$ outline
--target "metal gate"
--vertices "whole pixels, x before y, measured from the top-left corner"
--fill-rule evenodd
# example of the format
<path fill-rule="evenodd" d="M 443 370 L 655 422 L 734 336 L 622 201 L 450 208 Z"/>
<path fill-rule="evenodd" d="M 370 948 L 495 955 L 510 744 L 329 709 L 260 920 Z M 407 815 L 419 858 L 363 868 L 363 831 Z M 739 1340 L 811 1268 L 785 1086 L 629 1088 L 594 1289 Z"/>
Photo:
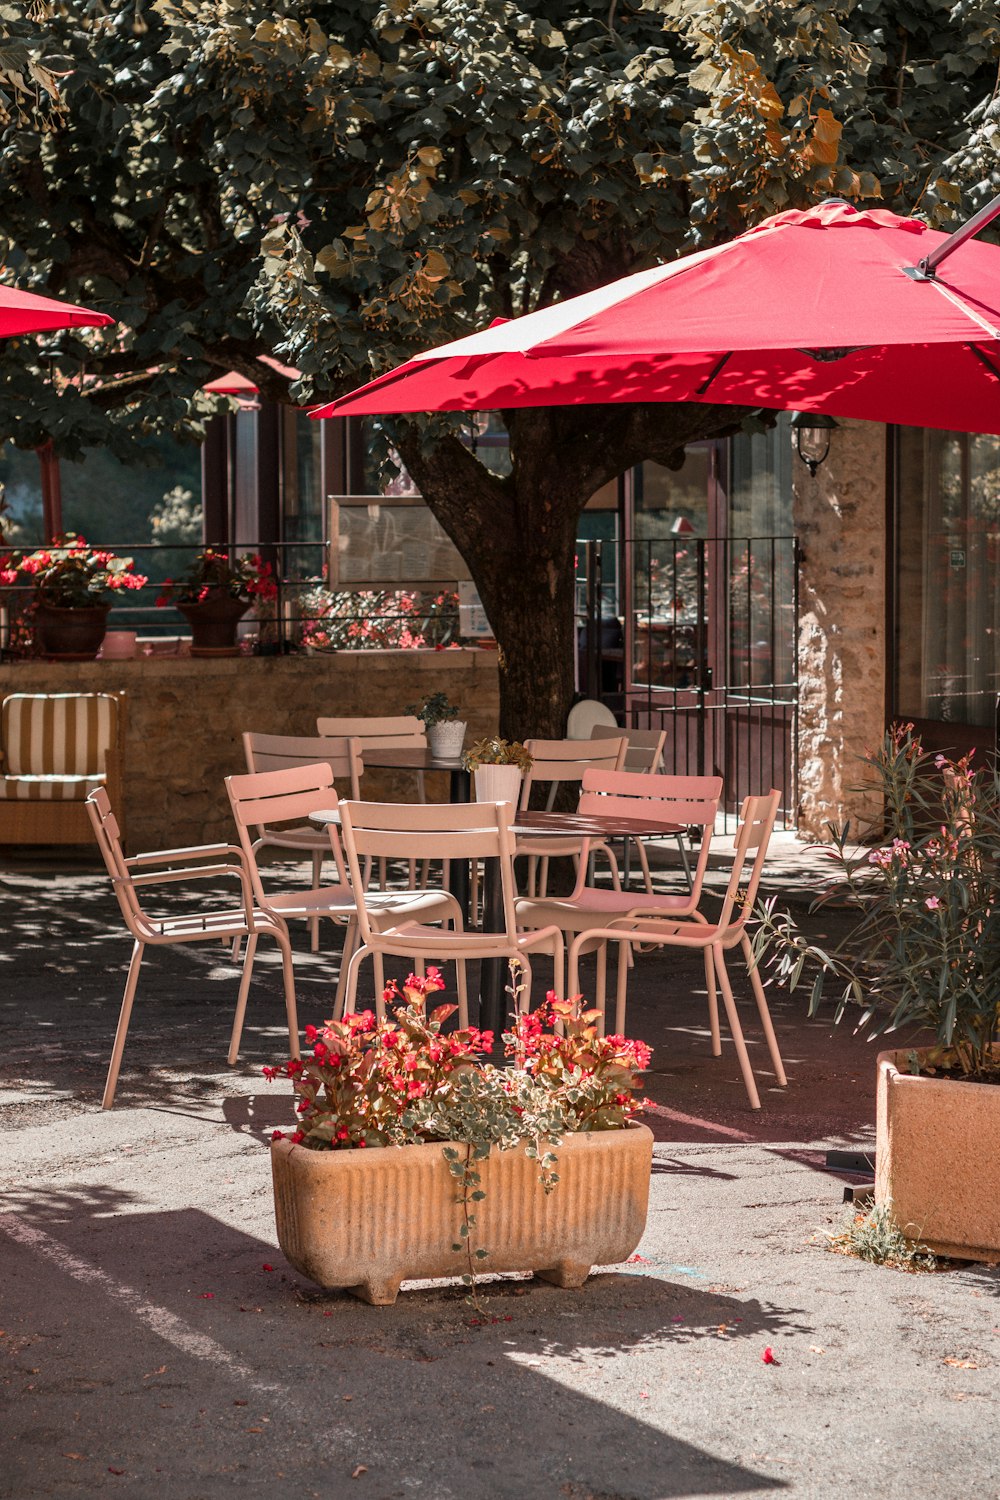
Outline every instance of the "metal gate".
<path fill-rule="evenodd" d="M 737 812 L 745 795 L 780 789 L 783 826 L 794 826 L 796 813 L 797 657 L 797 543 L 795 537 L 713 538 L 673 535 L 642 540 L 583 542 L 579 555 L 578 666 L 580 692 L 607 702 L 628 726 L 666 729 L 665 770 L 677 774 L 721 774 L 727 814 Z"/>

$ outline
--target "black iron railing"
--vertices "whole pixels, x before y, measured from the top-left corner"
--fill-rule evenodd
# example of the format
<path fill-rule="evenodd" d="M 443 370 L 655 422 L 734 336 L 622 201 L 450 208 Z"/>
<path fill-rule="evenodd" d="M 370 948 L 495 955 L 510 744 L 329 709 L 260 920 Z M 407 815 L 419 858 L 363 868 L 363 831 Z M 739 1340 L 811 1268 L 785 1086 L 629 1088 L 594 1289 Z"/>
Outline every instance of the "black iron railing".
<path fill-rule="evenodd" d="M 461 640 L 456 584 L 454 579 L 373 582 L 363 587 L 327 583 L 327 549 L 325 544 L 296 542 L 284 544 L 247 544 L 231 550 L 229 555 L 258 553 L 272 564 L 273 597 L 254 596 L 240 626 L 240 639 L 247 653 L 276 654 L 297 650 L 316 651 L 450 645 Z M 115 544 L 107 545 L 117 555 L 135 558 L 135 572 L 149 579 L 141 589 L 112 596 L 108 630 L 132 631 L 148 641 L 189 635 L 187 624 L 170 600 L 169 582 L 183 579 L 204 544 Z M 36 594 L 29 581 L 0 589 L 0 651 L 8 657 L 35 652 L 30 610 Z"/>

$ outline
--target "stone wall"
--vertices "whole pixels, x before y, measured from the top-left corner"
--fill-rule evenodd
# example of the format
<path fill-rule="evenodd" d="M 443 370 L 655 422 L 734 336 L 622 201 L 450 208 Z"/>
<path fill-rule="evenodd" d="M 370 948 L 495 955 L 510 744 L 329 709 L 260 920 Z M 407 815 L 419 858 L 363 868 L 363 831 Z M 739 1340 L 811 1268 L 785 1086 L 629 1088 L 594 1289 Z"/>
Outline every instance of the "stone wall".
<path fill-rule="evenodd" d="M 843 420 L 832 437 L 830 455 L 813 479 L 801 462 L 795 465 L 795 527 L 803 552 L 799 582 L 799 668 L 800 690 L 798 761 L 801 836 L 829 839 L 828 822 L 850 819 L 854 826 L 878 814 L 880 803 L 870 792 L 856 790 L 866 777 L 859 758 L 880 740 L 884 731 L 888 650 L 886 638 L 886 472 L 885 429 L 877 424 Z"/>
<path fill-rule="evenodd" d="M 443 651 L 380 650 L 306 656 L 203 659 L 165 657 L 66 664 L 30 660 L 0 665 L 1 692 L 123 691 L 128 695 L 125 779 L 125 808 L 129 848 L 134 851 L 233 838 L 233 826 L 222 778 L 245 769 L 240 736 L 244 730 L 280 734 L 312 735 L 318 715 L 395 715 L 430 692 L 445 691 L 469 722 L 468 739 L 496 732 L 499 714 L 496 652 L 472 648 Z M 408 794 L 402 775 L 371 771 L 365 775 L 365 796 L 391 798 Z M 428 797 L 448 798 L 444 775 L 427 777 Z"/>

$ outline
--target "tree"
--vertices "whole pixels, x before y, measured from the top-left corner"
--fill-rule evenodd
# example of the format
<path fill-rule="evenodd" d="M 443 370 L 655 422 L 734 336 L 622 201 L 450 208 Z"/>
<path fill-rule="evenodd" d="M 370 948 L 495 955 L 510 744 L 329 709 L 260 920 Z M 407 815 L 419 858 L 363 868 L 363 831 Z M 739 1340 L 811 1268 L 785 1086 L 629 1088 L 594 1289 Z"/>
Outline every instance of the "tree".
<path fill-rule="evenodd" d="M 200 0 L 111 0 L 106 14 L 52 20 L 52 44 L 70 59 L 63 128 L 43 136 L 14 120 L 0 140 L 0 219 L 9 237 L 8 262 L 54 290 L 104 304 L 126 323 L 126 336 L 61 339 L 59 398 L 37 392 L 47 365 L 28 350 L 0 374 L 0 430 L 29 443 L 50 432 L 64 451 L 142 428 L 199 423 L 193 394 L 211 370 L 239 368 L 276 399 L 309 400 L 343 392 L 416 351 L 500 316 L 512 316 L 734 233 L 766 214 L 834 194 L 951 221 L 966 186 L 971 202 L 988 190 L 1000 29 L 985 6 L 873 0 L 760 0 L 400 0 L 331 4 L 295 0 L 222 7 Z M 578 514 L 595 488 L 645 457 L 676 465 L 688 440 L 730 432 L 745 414 L 731 407 L 671 406 L 547 408 L 507 413 L 513 471 L 500 479 L 481 466 L 450 419 L 386 421 L 384 430 L 469 564 L 501 646 L 502 730 L 560 734 L 573 685 L 573 548 Z M 272 349 L 304 375 L 292 388 L 256 358 Z"/>

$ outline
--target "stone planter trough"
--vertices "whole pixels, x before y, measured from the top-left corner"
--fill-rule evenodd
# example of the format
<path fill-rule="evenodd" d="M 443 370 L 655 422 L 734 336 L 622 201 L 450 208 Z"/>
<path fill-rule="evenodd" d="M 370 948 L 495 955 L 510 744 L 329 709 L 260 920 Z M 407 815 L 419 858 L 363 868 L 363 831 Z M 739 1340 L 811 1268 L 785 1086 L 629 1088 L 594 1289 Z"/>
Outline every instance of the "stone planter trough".
<path fill-rule="evenodd" d="M 454 1251 L 462 1218 L 460 1186 L 443 1157 L 443 1143 L 363 1150 L 313 1151 L 283 1139 L 270 1145 L 278 1238 L 285 1256 L 298 1271 L 324 1287 L 349 1289 L 370 1304 L 392 1304 L 404 1279 L 458 1277 L 469 1270 L 466 1250 Z M 567 1135 L 557 1150 L 559 1181 L 548 1195 L 539 1181 L 538 1166 L 519 1149 L 497 1150 L 477 1166 L 486 1198 L 476 1204 L 471 1249 L 486 1248 L 488 1256 L 473 1263 L 477 1273 L 531 1271 L 562 1287 L 581 1287 L 593 1265 L 618 1263 L 633 1253 L 643 1233 L 647 1213 L 653 1138 L 647 1127 L 632 1123 L 624 1130 Z"/>
<path fill-rule="evenodd" d="M 891 1204 L 894 1220 L 907 1236 L 928 1245 L 935 1253 L 973 1260 L 1000 1261 L 1000 1151 L 1000 1086 L 910 1074 L 908 1066 L 909 1049 L 881 1053 L 878 1058 L 876 1171 L 876 1204 Z"/>

